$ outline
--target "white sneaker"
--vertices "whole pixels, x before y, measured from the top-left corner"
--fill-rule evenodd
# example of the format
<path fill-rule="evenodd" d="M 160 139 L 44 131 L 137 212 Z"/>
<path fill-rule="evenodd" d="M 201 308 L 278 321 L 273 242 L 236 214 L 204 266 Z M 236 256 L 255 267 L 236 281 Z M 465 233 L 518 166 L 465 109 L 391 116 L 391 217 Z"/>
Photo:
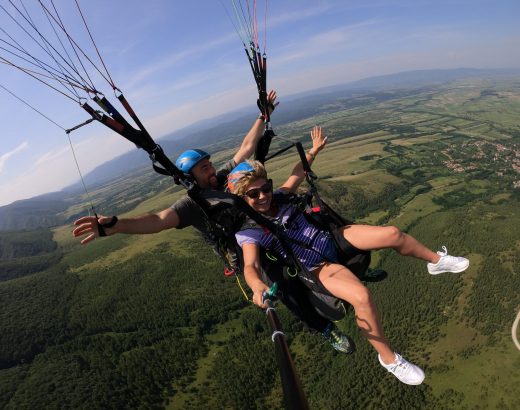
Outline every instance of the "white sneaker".
<path fill-rule="evenodd" d="M 469 260 L 463 257 L 457 257 L 448 255 L 447 248 L 444 246 L 442 246 L 443 251 L 438 251 L 437 254 L 441 256 L 440 260 L 436 263 L 427 263 L 427 269 L 430 274 L 435 275 L 446 272 L 459 273 L 467 269 L 469 265 Z"/>
<path fill-rule="evenodd" d="M 378 357 L 380 363 L 387 371 L 391 373 L 398 379 L 402 382 L 409 385 L 418 385 L 422 383 L 425 377 L 424 371 L 417 366 L 409 362 L 403 358 L 397 353 L 395 353 L 395 363 L 390 364 L 388 365 L 384 363 L 379 354 Z"/>

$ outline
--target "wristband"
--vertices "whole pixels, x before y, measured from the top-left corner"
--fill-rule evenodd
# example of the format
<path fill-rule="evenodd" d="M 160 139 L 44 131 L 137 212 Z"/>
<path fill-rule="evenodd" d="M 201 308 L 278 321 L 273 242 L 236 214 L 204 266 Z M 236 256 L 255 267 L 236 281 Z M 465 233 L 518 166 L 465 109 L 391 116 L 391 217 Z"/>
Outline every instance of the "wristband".
<path fill-rule="evenodd" d="M 102 224 L 98 223 L 100 222 L 98 220 L 97 223 L 99 234 L 100 237 L 104 237 L 107 236 L 106 232 L 104 228 L 110 228 L 114 226 L 118 221 L 118 220 L 117 216 L 112 216 L 112 218 L 109 222 Z"/>
<path fill-rule="evenodd" d="M 116 216 L 112 216 L 111 220 L 108 222 L 101 225 L 105 228 L 110 228 L 114 226 L 118 221 L 118 217 Z"/>

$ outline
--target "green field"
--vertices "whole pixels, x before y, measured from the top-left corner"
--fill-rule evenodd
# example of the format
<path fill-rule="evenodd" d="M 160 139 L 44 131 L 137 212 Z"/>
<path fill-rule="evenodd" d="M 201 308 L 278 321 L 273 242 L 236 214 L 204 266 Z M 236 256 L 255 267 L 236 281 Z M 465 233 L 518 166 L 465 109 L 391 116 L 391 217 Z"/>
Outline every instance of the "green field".
<path fill-rule="evenodd" d="M 520 188 L 513 188 L 520 178 L 520 91 L 515 80 L 469 80 L 413 91 L 388 90 L 392 97 L 360 96 L 357 104 L 331 103 L 316 116 L 281 126 L 276 133 L 309 144 L 309 131 L 314 124 L 323 125 L 331 140 L 313 166 L 323 198 L 344 216 L 362 223 L 396 225 L 435 250 L 446 244 L 450 253 L 469 256 L 472 265 L 462 274 L 427 275 L 425 263 L 384 251 L 373 252 L 372 267 L 388 271 L 386 281 L 368 284 L 379 308 L 386 334 L 395 349 L 424 368 L 427 375 L 424 385 L 414 387 L 402 385 L 379 366 L 375 355 L 354 324 L 352 312 L 337 325 L 352 336 L 359 350 L 352 356 L 337 354 L 317 335 L 306 332 L 283 306 L 279 310 L 311 408 L 321 409 L 372 408 L 397 409 L 518 409 L 518 386 L 520 382 L 520 354 L 511 342 L 511 324 L 520 306 L 520 238 L 518 234 Z M 283 408 L 282 390 L 264 314 L 245 300 L 234 280 L 224 277 L 220 261 L 191 229 L 169 231 L 147 236 L 113 236 L 81 247 L 71 235 L 69 223 L 46 232 L 3 235 L 0 239 L 13 250 L 2 259 L 11 272 L 0 284 L 0 391 L 0 408 L 143 408 L 202 409 Z M 106 214 L 135 215 L 163 210 L 182 195 L 182 190 L 148 171 L 117 180 L 91 193 Z M 267 166 L 276 183 L 282 183 L 298 159 L 292 152 L 273 159 Z M 85 205 L 78 202 L 64 212 L 65 219 L 84 213 Z M 222 164 L 233 150 L 228 146 L 212 158 Z M 16 252 L 37 237 L 42 239 L 25 254 Z M 26 267 L 19 258 L 36 258 Z M 282 143 L 273 141 L 273 150 Z"/>

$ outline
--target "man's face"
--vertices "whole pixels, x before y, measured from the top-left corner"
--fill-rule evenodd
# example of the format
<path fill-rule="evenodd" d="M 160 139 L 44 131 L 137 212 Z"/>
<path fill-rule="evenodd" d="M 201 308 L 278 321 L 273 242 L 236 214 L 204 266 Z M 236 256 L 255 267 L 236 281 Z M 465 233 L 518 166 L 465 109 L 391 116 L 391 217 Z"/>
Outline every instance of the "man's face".
<path fill-rule="evenodd" d="M 197 183 L 201 188 L 216 188 L 218 185 L 218 181 L 216 175 L 216 171 L 209 159 L 205 158 L 192 168 L 191 172 Z"/>

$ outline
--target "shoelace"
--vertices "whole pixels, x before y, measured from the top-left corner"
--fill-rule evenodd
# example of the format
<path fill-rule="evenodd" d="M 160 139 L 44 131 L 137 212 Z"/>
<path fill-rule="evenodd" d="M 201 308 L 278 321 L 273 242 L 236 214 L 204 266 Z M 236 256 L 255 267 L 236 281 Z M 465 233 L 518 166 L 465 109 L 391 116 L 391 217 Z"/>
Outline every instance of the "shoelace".
<path fill-rule="evenodd" d="M 397 373 L 397 372 L 402 373 L 406 373 L 410 367 L 408 362 L 404 362 L 404 364 L 401 360 L 397 360 L 396 364 L 389 367 L 389 371 Z"/>
<path fill-rule="evenodd" d="M 341 341 L 341 337 L 338 335 L 333 331 L 332 331 L 330 335 L 330 336 L 335 343 L 340 343 Z"/>
<path fill-rule="evenodd" d="M 442 248 L 442 251 L 438 251 L 437 254 L 441 255 L 439 256 L 444 256 L 448 255 L 448 252 L 446 246 L 443 245 L 441 248 Z"/>

